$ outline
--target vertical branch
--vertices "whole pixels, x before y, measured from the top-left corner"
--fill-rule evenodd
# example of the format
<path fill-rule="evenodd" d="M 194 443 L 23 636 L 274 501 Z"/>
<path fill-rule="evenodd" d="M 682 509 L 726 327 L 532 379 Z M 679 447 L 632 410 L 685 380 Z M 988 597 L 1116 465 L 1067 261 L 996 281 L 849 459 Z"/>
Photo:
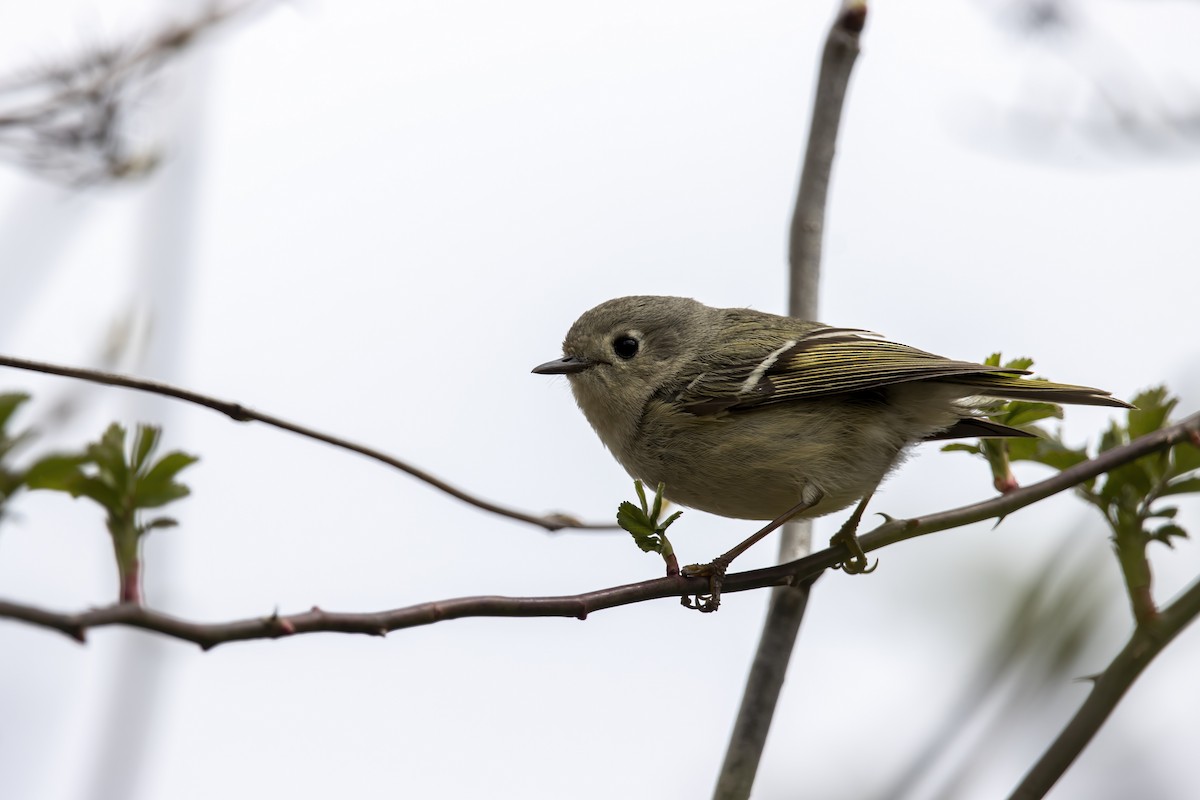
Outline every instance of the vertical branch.
<path fill-rule="evenodd" d="M 744 691 L 742 701 L 713 796 L 717 800 L 740 800 L 749 798 L 775 709 L 808 600 L 811 581 L 797 587 L 780 587 L 772 590 L 768 613 Z"/>
<path fill-rule="evenodd" d="M 828 190 L 843 106 L 850 75 L 859 51 L 859 39 L 866 22 L 867 6 L 865 0 L 843 0 L 842 6 L 827 36 L 822 57 L 809 134 L 789 237 L 790 284 L 788 314 L 808 319 L 817 318 L 820 265 Z"/>
<path fill-rule="evenodd" d="M 867 0 L 843 0 L 836 17 L 829 30 L 822 55 L 808 139 L 789 237 L 790 284 L 788 314 L 808 319 L 817 319 L 821 249 L 829 184 L 837 136 L 849 78 L 859 50 L 859 38 L 866 22 Z M 742 800 L 749 797 L 808 599 L 811 582 L 799 586 L 774 588 L 764 627 L 714 793 L 715 800 Z M 786 524 L 781 535 L 780 562 L 795 560 L 811 552 L 812 524 L 807 521 Z"/>

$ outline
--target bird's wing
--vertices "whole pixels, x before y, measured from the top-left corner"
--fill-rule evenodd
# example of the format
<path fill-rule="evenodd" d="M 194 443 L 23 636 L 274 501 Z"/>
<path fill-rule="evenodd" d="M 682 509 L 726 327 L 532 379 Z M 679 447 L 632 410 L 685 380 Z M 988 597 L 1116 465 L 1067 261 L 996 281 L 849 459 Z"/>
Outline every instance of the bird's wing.
<path fill-rule="evenodd" d="M 673 399 L 682 409 L 701 415 L 877 389 L 901 383 L 933 380 L 967 386 L 966 395 L 1099 405 L 1127 406 L 1107 393 L 1093 388 L 1021 378 L 1029 372 L 949 359 L 902 344 L 891 342 L 863 330 L 819 326 L 788 339 L 764 356 L 759 353 L 731 353 L 689 382 Z"/>

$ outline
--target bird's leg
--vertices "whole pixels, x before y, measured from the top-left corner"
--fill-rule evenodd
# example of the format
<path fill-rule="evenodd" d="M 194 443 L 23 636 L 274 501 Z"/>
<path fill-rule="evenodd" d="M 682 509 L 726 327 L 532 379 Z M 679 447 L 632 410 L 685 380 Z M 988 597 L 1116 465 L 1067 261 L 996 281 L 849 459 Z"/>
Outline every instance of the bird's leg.
<path fill-rule="evenodd" d="M 719 608 L 721 588 L 730 563 L 752 546 L 793 518 L 816 505 L 824 496 L 820 490 L 810 484 L 802 491 L 803 500 L 728 551 L 717 557 L 707 564 L 685 566 L 680 573 L 685 577 L 708 577 L 710 583 L 708 595 L 696 595 L 694 599 L 688 595 L 680 599 L 684 607 L 693 608 L 705 613 L 715 611 Z"/>
<path fill-rule="evenodd" d="M 878 563 L 868 566 L 868 561 L 856 535 L 857 529 L 865 509 L 874 492 L 874 487 L 860 501 L 851 515 L 835 535 L 830 540 L 830 546 L 845 545 L 851 556 L 839 565 L 843 571 L 849 574 L 865 574 L 874 571 Z"/>

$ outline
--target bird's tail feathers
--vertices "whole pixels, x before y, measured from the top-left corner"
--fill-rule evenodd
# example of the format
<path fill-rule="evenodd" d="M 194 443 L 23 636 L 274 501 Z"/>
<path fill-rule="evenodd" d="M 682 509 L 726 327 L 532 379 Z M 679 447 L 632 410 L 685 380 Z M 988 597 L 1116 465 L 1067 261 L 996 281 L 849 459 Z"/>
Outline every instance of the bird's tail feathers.
<path fill-rule="evenodd" d="M 967 386 L 982 396 L 1006 399 L 1061 404 L 1090 405 L 1123 408 L 1135 408 L 1128 403 L 1112 396 L 1110 392 L 1090 387 L 1066 384 L 995 373 L 983 373 L 959 377 L 944 382 Z"/>

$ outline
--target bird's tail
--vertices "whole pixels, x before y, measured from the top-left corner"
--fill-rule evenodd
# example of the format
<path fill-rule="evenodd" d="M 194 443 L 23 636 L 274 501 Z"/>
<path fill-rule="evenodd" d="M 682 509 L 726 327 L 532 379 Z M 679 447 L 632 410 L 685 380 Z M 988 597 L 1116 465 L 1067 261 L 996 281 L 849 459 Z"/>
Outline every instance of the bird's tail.
<path fill-rule="evenodd" d="M 1112 396 L 1110 392 L 1089 387 L 1025 378 L 1017 375 L 998 373 L 980 373 L 945 379 L 941 382 L 967 386 L 982 396 L 1004 399 L 1061 404 L 1091 405 L 1124 408 L 1135 408 L 1128 403 Z"/>

